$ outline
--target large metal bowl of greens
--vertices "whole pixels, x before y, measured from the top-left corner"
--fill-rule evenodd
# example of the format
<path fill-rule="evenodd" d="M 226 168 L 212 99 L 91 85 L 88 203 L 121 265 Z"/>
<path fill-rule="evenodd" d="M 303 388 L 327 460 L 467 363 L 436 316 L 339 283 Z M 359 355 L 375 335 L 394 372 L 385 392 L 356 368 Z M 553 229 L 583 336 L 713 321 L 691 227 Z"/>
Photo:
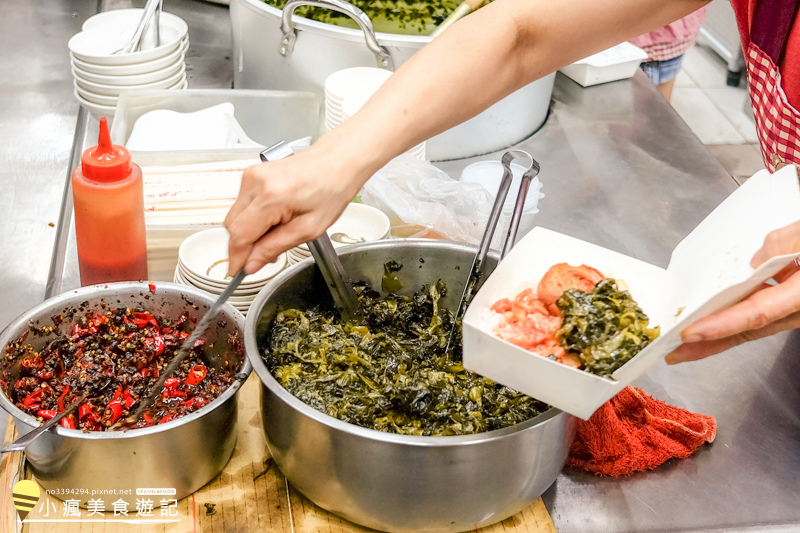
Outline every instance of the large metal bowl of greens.
<path fill-rule="evenodd" d="M 268 447 L 276 463 L 294 487 L 319 506 L 359 524 L 385 531 L 461 531 L 492 524 L 519 512 L 541 495 L 553 482 L 563 468 L 575 430 L 575 419 L 562 411 L 548 408 L 534 417 L 502 429 L 457 436 L 425 436 L 391 433 L 359 426 L 330 416 L 300 400 L 280 384 L 267 367 L 272 326 L 285 310 L 332 306 L 329 290 L 312 259 L 286 269 L 258 294 L 245 321 L 245 346 L 247 355 L 263 384 L 261 396 L 263 425 Z M 391 274 L 393 288 L 400 294 L 417 292 L 424 285 L 442 280 L 451 290 L 438 301 L 441 306 L 455 309 L 476 249 L 472 246 L 436 240 L 402 240 L 357 244 L 338 251 L 349 278 L 366 282 L 378 291 L 386 282 L 384 265 L 394 262 L 404 266 Z M 493 268 L 498 258 L 490 256 L 486 267 Z"/>

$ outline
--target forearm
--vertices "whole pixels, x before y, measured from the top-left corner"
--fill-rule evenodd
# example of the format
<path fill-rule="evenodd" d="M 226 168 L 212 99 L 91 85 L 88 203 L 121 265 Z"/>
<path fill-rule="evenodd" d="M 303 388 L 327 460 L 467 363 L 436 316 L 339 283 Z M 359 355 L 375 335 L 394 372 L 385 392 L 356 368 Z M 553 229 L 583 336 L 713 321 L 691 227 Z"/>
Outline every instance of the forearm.
<path fill-rule="evenodd" d="M 329 147 L 364 181 L 390 159 L 423 141 L 470 118 L 517 89 L 565 65 L 680 18 L 704 5 L 704 0 L 626 0 L 611 2 L 579 0 L 496 0 L 456 24 L 417 53 L 393 75 L 359 113 L 320 140 L 320 150 Z"/>

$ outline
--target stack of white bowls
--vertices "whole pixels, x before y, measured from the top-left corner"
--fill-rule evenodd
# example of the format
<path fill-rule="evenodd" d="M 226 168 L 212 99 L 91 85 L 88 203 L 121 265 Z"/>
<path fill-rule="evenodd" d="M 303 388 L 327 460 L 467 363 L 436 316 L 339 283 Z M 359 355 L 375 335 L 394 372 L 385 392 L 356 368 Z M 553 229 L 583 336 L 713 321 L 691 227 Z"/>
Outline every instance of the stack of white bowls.
<path fill-rule="evenodd" d="M 179 249 L 178 263 L 174 276 L 174 282 L 199 288 L 213 294 L 220 295 L 228 285 L 230 280 L 227 276 L 228 266 L 228 246 L 229 234 L 225 228 L 215 228 L 197 233 L 184 240 Z M 287 254 L 281 254 L 275 262 L 268 264 L 257 272 L 246 277 L 227 301 L 242 313 L 246 314 L 259 291 L 274 277 L 287 266 Z"/>
<path fill-rule="evenodd" d="M 327 231 L 335 249 L 352 244 L 387 239 L 390 233 L 390 221 L 386 214 L 376 208 L 361 203 L 350 203 L 340 217 Z M 286 254 L 289 266 L 312 256 L 307 244 L 304 243 L 289 250 Z"/>
<path fill-rule="evenodd" d="M 82 31 L 71 38 L 68 44 L 74 81 L 74 93 L 79 102 L 98 119 L 104 116 L 110 120 L 114 114 L 119 95 L 124 91 L 140 89 L 166 89 L 173 90 L 186 89 L 188 85 L 186 74 L 185 55 L 189 45 L 188 26 L 185 21 L 176 15 L 162 12 L 159 19 L 160 45 L 151 49 L 125 54 L 113 54 L 130 40 L 142 15 L 143 9 L 122 9 L 100 13 L 89 18 L 82 26 Z"/>
<path fill-rule="evenodd" d="M 325 131 L 330 131 L 355 114 L 392 74 L 391 72 L 383 69 L 371 67 L 353 67 L 335 72 L 326 78 L 325 85 Z M 426 156 L 425 147 L 424 141 L 406 153 L 424 160 Z"/>

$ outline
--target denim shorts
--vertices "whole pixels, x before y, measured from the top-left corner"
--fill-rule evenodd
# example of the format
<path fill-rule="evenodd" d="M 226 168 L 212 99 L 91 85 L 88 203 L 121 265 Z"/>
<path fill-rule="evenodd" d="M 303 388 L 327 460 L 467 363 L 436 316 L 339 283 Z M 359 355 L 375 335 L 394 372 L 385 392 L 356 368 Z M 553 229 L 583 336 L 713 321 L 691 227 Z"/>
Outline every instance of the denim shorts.
<path fill-rule="evenodd" d="M 683 56 L 681 55 L 671 59 L 662 61 L 652 61 L 641 63 L 640 67 L 656 86 L 667 82 L 675 78 L 680 70 Z"/>

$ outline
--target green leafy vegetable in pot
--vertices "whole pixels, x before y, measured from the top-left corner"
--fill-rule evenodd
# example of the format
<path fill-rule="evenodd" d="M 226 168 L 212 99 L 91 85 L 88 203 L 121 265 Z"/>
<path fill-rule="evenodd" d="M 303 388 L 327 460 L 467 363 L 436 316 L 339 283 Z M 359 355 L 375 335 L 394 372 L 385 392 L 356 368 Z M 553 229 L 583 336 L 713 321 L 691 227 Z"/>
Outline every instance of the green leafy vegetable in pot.
<path fill-rule="evenodd" d="M 349 2 L 364 11 L 371 19 L 376 32 L 418 35 L 427 35 L 451 13 L 459 5 L 461 0 L 418 0 L 414 1 L 396 0 L 349 0 Z M 295 14 L 320 22 L 353 28 L 359 28 L 349 16 L 332 10 L 314 7 L 305 6 L 297 9 Z M 263 0 L 268 4 L 282 10 L 287 0 Z"/>
<path fill-rule="evenodd" d="M 603 376 L 609 376 L 618 368 L 637 354 L 659 336 L 659 328 L 650 328 L 648 318 L 639 307 L 628 292 L 618 289 L 615 280 L 607 278 L 597 283 L 595 287 L 589 291 L 570 289 L 565 290 L 555 303 L 563 316 L 562 324 L 556 335 L 563 347 L 568 351 L 576 352 L 587 371 Z"/>
<path fill-rule="evenodd" d="M 467 370 L 461 365 L 460 337 L 456 353 L 446 353 L 447 338 L 454 320 L 453 313 L 438 306 L 446 290 L 442 282 L 438 282 L 411 296 L 388 295 L 383 297 L 362 283 L 356 289 L 365 317 L 364 324 L 345 323 L 331 311 L 288 309 L 278 314 L 262 352 L 267 368 L 288 391 L 312 407 L 338 419 L 361 426 L 393 433 L 420 435 L 453 435 L 477 433 L 511 426 L 531 418 L 548 409 L 547 405 Z"/>

